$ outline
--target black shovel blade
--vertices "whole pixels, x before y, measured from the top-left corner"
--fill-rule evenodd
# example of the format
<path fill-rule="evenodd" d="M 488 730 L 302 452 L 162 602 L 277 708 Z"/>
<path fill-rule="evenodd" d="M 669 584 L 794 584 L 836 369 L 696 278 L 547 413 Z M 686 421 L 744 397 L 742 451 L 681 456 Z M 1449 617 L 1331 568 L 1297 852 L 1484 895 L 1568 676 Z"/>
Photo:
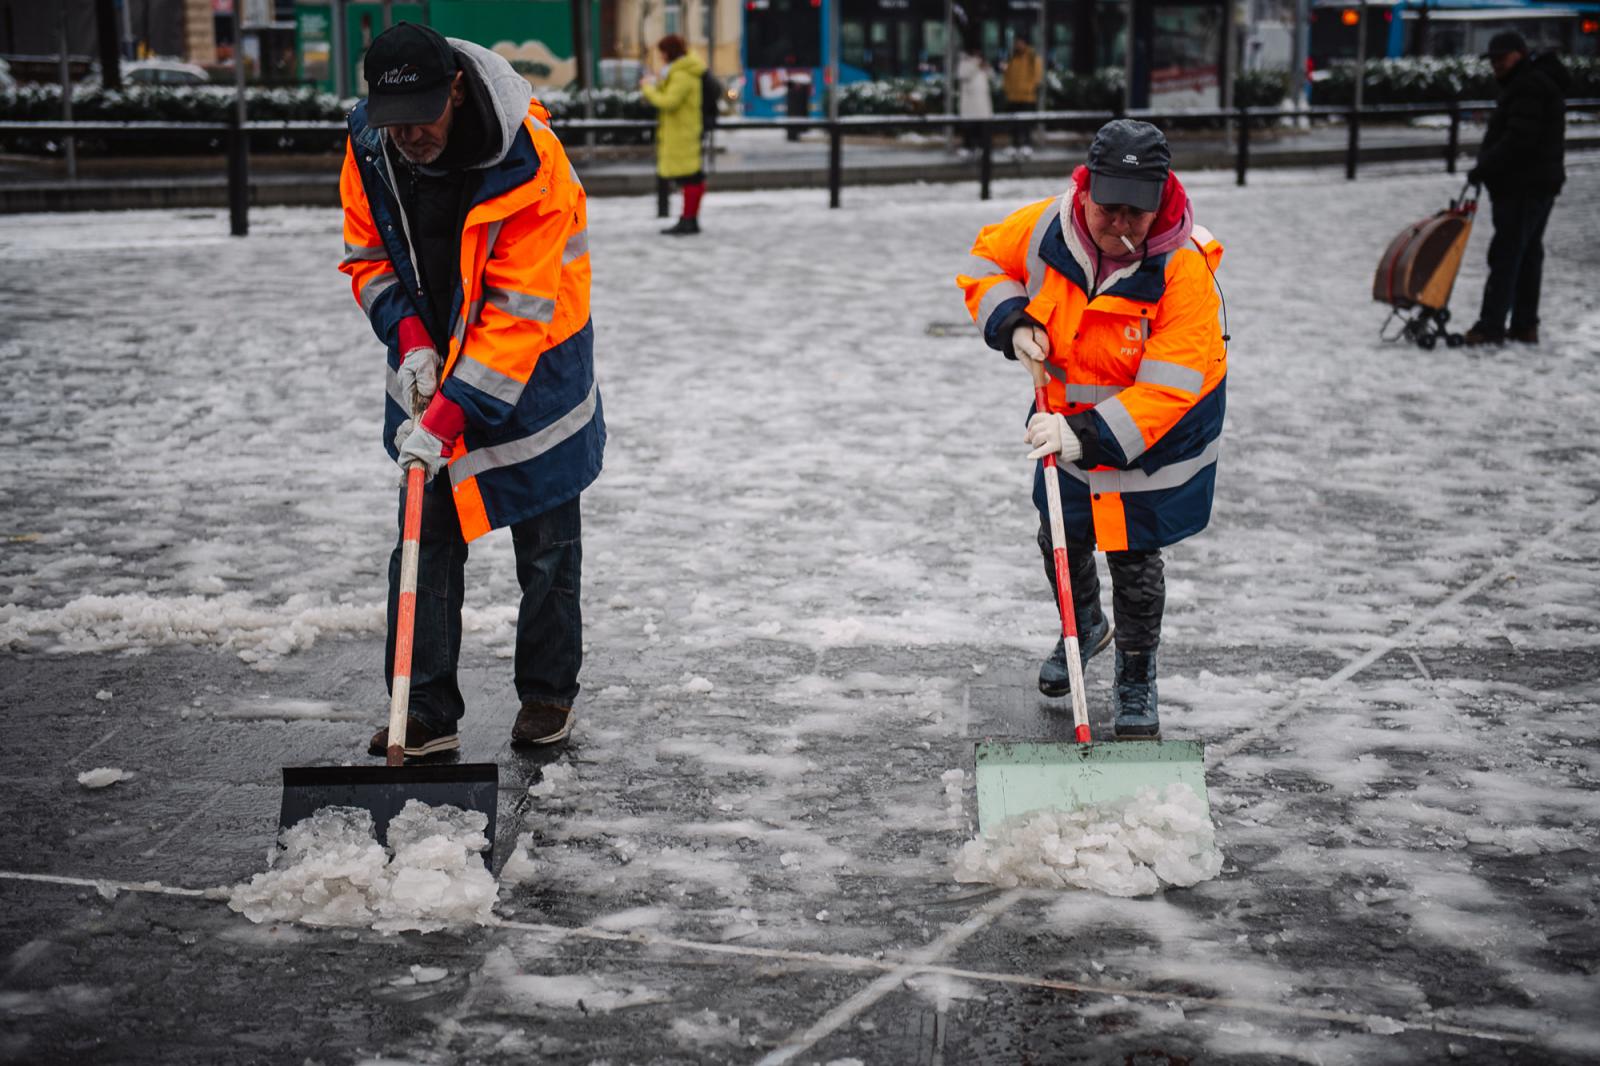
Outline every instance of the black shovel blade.
<path fill-rule="evenodd" d="M 379 842 L 387 844 L 387 826 L 409 800 L 415 799 L 432 806 L 450 805 L 486 814 L 488 847 L 481 855 L 492 872 L 492 854 L 495 840 L 498 791 L 498 764 L 455 764 L 382 766 L 323 766 L 283 768 L 283 793 L 279 824 L 279 833 L 331 805 L 360 808 L 371 812 Z"/>

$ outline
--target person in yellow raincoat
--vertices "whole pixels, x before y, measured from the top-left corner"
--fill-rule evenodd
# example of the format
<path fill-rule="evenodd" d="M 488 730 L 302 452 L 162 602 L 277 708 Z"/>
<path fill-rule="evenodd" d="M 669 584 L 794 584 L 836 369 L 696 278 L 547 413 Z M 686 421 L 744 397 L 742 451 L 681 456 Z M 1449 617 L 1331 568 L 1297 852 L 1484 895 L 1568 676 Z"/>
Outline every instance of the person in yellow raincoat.
<path fill-rule="evenodd" d="M 698 212 L 706 187 L 702 158 L 702 79 L 707 69 L 705 62 L 687 50 L 684 40 L 675 33 L 662 38 L 657 46 L 668 66 L 657 84 L 647 77 L 641 81 L 641 94 L 658 112 L 657 143 L 657 173 L 660 178 L 680 185 L 683 195 L 683 210 L 677 224 L 660 232 L 667 235 L 694 235 L 699 233 Z"/>
<path fill-rule="evenodd" d="M 958 284 L 987 344 L 1014 359 L 1033 360 L 1048 372 L 1048 411 L 1031 411 L 1025 436 L 1033 460 L 1057 453 L 1074 612 L 1084 664 L 1115 639 L 1115 733 L 1120 737 L 1158 737 L 1157 654 L 1166 594 L 1161 549 L 1202 530 L 1209 520 L 1225 406 L 1226 351 L 1214 274 L 1223 250 L 1211 233 L 1195 225 L 1190 200 L 1170 165 L 1170 150 L 1159 128 L 1124 118 L 1103 126 L 1061 197 L 1035 203 L 980 231 Z M 1051 697 L 1070 692 L 1064 641 L 1059 641 L 1039 672 L 1039 689 Z M 1042 517 L 1039 539 L 1052 589 L 1055 582 L 1041 461 L 1035 469 L 1034 499 Z M 1115 629 L 1101 611 L 1095 549 L 1105 552 L 1112 585 Z"/>

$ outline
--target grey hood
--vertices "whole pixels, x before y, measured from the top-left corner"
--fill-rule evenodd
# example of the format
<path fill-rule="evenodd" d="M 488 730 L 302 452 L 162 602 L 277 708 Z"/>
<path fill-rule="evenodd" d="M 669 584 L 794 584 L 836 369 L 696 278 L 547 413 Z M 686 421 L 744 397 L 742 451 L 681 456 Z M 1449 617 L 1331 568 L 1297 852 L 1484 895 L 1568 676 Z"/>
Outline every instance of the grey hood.
<path fill-rule="evenodd" d="M 516 133 L 528 115 L 529 104 L 533 97 L 532 85 L 503 57 L 475 43 L 455 38 L 446 38 L 461 62 L 484 89 L 489 97 L 500 134 L 500 145 L 497 153 L 474 165 L 478 169 L 492 167 L 504 159 L 514 141 Z"/>

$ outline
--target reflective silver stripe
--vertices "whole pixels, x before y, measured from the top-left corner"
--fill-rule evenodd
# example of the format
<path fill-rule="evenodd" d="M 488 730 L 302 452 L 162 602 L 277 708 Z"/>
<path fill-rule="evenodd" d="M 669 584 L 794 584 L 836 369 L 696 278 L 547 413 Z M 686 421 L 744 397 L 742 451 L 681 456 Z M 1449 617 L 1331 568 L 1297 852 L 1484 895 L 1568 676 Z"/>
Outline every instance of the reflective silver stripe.
<path fill-rule="evenodd" d="M 570 160 L 569 161 L 569 180 L 581 189 L 583 188 L 581 180 Z"/>
<path fill-rule="evenodd" d="M 1204 383 L 1204 373 L 1175 362 L 1145 358 L 1141 363 L 1136 378 L 1137 382 L 1161 385 L 1198 395 Z"/>
<path fill-rule="evenodd" d="M 1027 258 L 1025 264 L 1025 274 L 1027 281 L 1026 293 L 1030 298 L 1038 294 L 1042 288 L 1046 272 L 1040 251 L 1045 234 L 1055 214 L 1048 205 L 1042 212 L 1029 238 Z"/>
<path fill-rule="evenodd" d="M 344 254 L 340 262 L 341 266 L 363 261 L 380 261 L 388 259 L 388 253 L 382 245 L 372 246 L 353 245 L 348 242 L 344 242 Z"/>
<path fill-rule="evenodd" d="M 575 434 L 592 421 L 597 407 L 597 383 L 593 383 L 586 397 L 582 402 L 549 426 L 529 436 L 490 447 L 470 452 L 449 466 L 452 482 L 456 484 L 492 469 L 516 465 L 530 460 L 552 449 Z"/>
<path fill-rule="evenodd" d="M 976 320 L 980 330 L 986 330 L 990 318 L 1000 303 L 1013 298 L 1027 298 L 1027 291 L 1019 284 L 1011 279 L 996 283 L 986 291 L 980 302 L 978 315 Z"/>
<path fill-rule="evenodd" d="M 567 264 L 589 253 L 587 228 L 571 234 L 568 239 L 563 251 L 563 265 Z"/>
<path fill-rule="evenodd" d="M 1070 463 L 1058 465 L 1058 469 L 1088 487 L 1091 492 L 1102 493 L 1118 492 L 1128 494 L 1149 491 L 1169 490 L 1186 484 L 1205 468 L 1217 462 L 1221 438 L 1210 441 L 1199 455 L 1163 467 L 1151 475 L 1139 470 L 1108 470 L 1084 471 Z"/>
<path fill-rule="evenodd" d="M 992 275 L 1006 273 L 1000 265 L 986 258 L 975 255 L 970 255 L 963 273 L 968 276 L 978 280 Z"/>
<path fill-rule="evenodd" d="M 454 365 L 450 376 L 483 392 L 507 404 L 515 404 L 522 394 L 524 383 L 479 362 L 464 353 Z"/>
<path fill-rule="evenodd" d="M 484 296 L 488 303 L 513 316 L 527 320 L 548 323 L 553 320 L 556 303 L 555 298 L 485 285 Z"/>
<path fill-rule="evenodd" d="M 398 283 L 398 276 L 392 271 L 386 271 L 376 275 L 367 282 L 361 289 L 359 293 L 359 303 L 365 313 L 370 317 L 374 303 L 386 291 Z"/>
<path fill-rule="evenodd" d="M 1139 427 L 1119 397 L 1112 397 L 1096 405 L 1095 410 L 1105 421 L 1120 446 L 1127 460 L 1131 461 L 1148 450 Z"/>
<path fill-rule="evenodd" d="M 389 397 L 400 407 L 404 410 L 407 406 L 407 401 L 399 383 L 398 375 L 395 369 L 386 366 L 386 391 Z"/>
<path fill-rule="evenodd" d="M 494 249 L 499 234 L 504 224 L 504 220 L 500 219 L 489 224 L 486 237 L 486 260 L 493 257 Z"/>
<path fill-rule="evenodd" d="M 1074 403 L 1094 405 L 1118 395 L 1125 387 L 1118 385 L 1091 385 L 1067 383 L 1065 392 L 1067 400 Z"/>
<path fill-rule="evenodd" d="M 1045 370 L 1048 375 L 1065 384 L 1067 383 L 1065 370 L 1053 363 L 1047 360 L 1043 365 Z M 1068 386 L 1068 396 L 1071 397 L 1070 386 Z"/>

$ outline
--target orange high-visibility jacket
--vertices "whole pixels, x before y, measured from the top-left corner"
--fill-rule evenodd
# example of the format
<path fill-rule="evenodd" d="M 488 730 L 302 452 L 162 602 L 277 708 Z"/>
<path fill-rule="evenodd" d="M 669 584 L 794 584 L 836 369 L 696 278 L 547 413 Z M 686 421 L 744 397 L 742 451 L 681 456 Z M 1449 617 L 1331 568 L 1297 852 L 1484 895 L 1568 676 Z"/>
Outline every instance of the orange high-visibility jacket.
<path fill-rule="evenodd" d="M 467 422 L 447 467 L 465 539 L 533 517 L 578 495 L 599 474 L 606 434 L 593 365 L 586 194 L 550 125 L 548 113 L 507 61 L 475 45 L 451 39 L 457 54 L 488 85 L 502 130 L 502 155 L 480 165 L 476 192 L 465 215 L 460 244 L 460 266 L 439 389 L 462 408 Z M 382 131 L 367 125 L 365 101 L 349 115 L 350 136 L 341 177 L 345 254 L 339 268 L 351 277 L 354 295 L 389 352 L 384 444 L 392 458 L 397 454 L 393 437 L 408 413 L 397 381 L 399 321 L 424 307 L 403 210 L 394 189 L 393 158 Z"/>
<path fill-rule="evenodd" d="M 1028 318 L 1047 329 L 1050 341 L 1048 398 L 1051 408 L 1091 433 L 1083 460 L 1058 464 L 1068 539 L 1107 551 L 1159 548 L 1200 531 L 1209 520 L 1225 403 L 1226 351 L 1218 320 L 1219 303 L 1213 274 L 1223 248 L 1206 230 L 1196 226 L 1189 244 L 1113 274 L 1091 298 L 1088 276 L 1065 242 L 1061 210 L 1070 210 L 1070 188 L 1065 198 L 1037 202 L 980 231 L 965 271 L 957 277 L 969 310 L 991 347 L 1008 352 L 1011 330 Z M 1034 498 L 1042 514 L 1045 508 L 1042 462 L 1035 474 Z"/>

